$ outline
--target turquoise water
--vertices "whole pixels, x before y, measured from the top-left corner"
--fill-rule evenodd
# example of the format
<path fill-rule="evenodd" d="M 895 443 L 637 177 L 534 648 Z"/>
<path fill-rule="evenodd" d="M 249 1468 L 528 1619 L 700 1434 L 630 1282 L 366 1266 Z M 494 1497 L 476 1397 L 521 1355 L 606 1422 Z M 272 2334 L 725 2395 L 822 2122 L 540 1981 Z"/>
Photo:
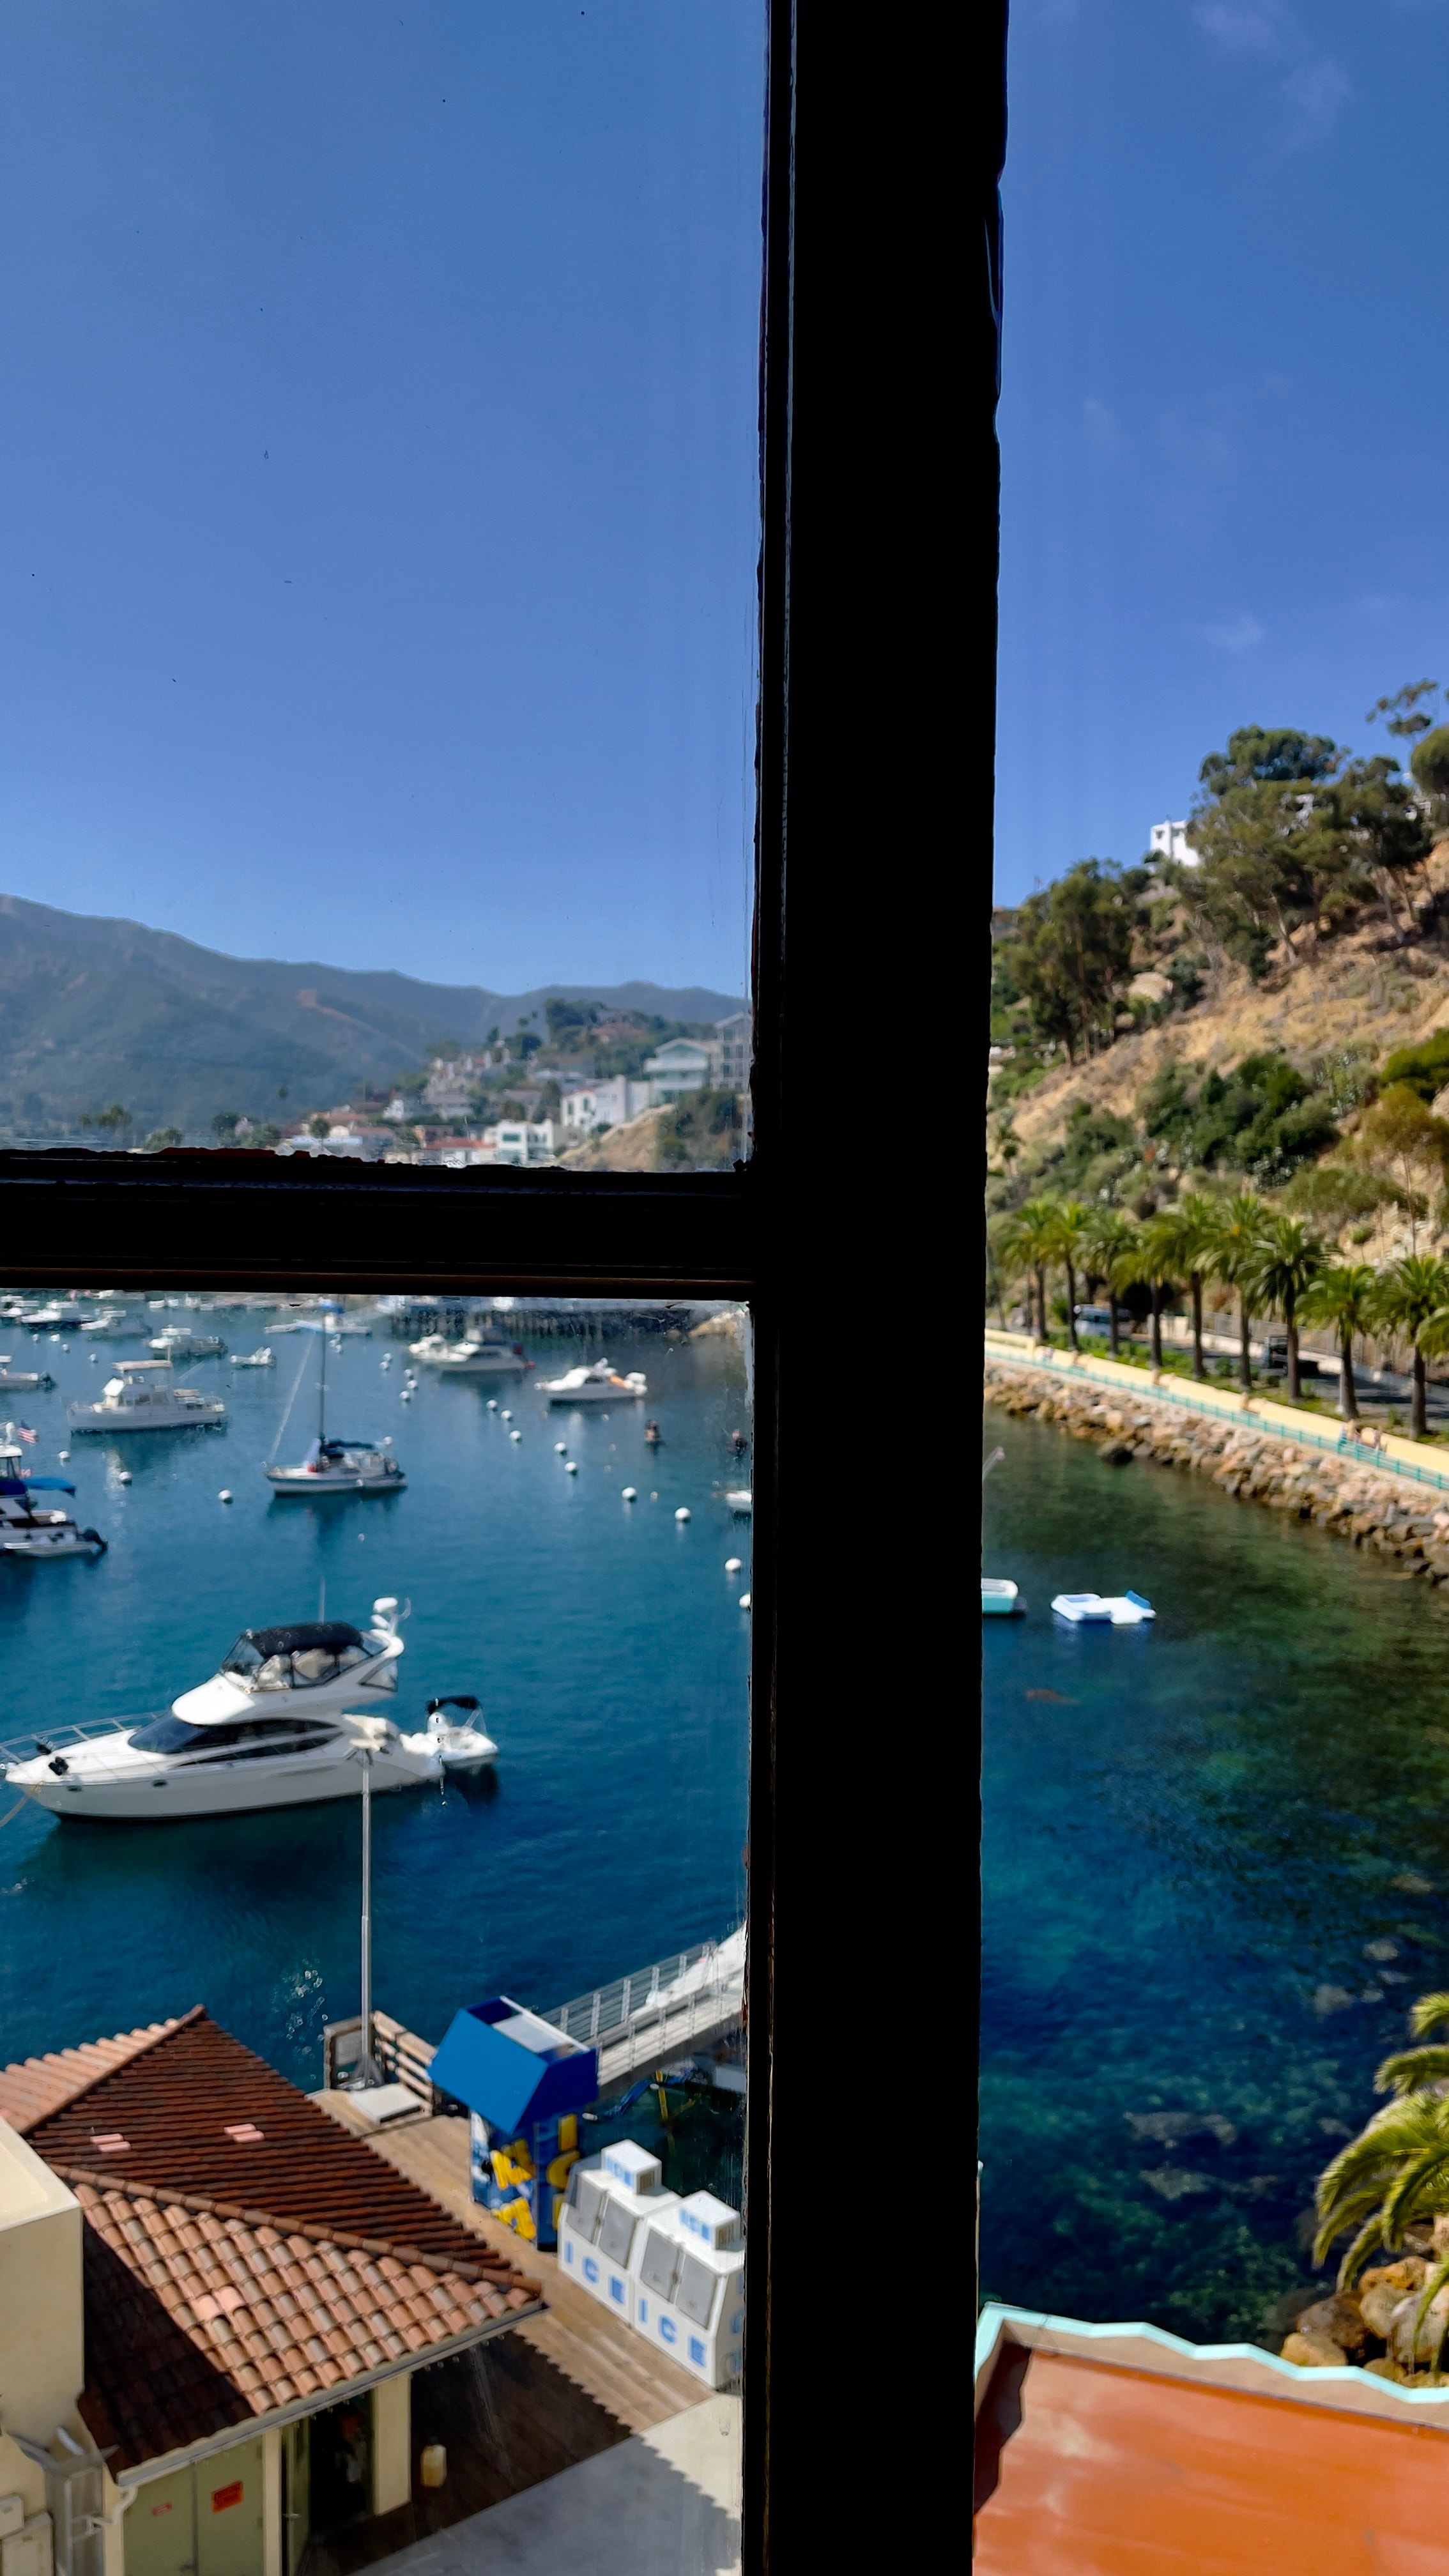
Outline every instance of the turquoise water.
<path fill-rule="evenodd" d="M 988 1411 L 987 1440 L 1007 1453 L 986 1483 L 985 1571 L 1017 1579 L 1029 1606 L 1024 1619 L 985 1623 L 985 1970 L 983 2030 L 982 2273 L 987 2294 L 1090 2319 L 1147 2319 L 1191 2337 L 1272 2340 L 1279 2302 L 1311 2275 L 1302 2252 L 1316 2173 L 1373 2108 L 1372 2070 L 1404 2036 L 1407 2001 L 1449 1980 L 1449 1600 L 1327 1536 L 1170 1469 L 1105 1467 L 1087 1444 Z M 1136 1630 L 1073 1630 L 1051 1616 L 1054 1592 L 1134 1587 L 1157 1607 L 1156 1625 Z"/>
<path fill-rule="evenodd" d="M 324 1581 L 327 1616 L 361 1621 L 379 1593 L 412 1598 L 395 1715 L 421 1726 L 430 1695 L 472 1690 L 501 1749 L 494 1779 L 374 1800 L 374 1985 L 377 2005 L 435 2038 L 458 2005 L 499 1990 L 548 2005 L 730 1927 L 742 1913 L 747 1752 L 748 1524 L 732 1520 L 716 1490 L 737 1481 L 725 1435 L 744 1420 L 743 1367 L 731 1344 L 645 1338 L 610 1345 L 615 1364 L 647 1371 L 649 1404 L 549 1416 L 533 1392 L 499 1392 L 525 1436 L 517 1445 L 478 1387 L 423 1380 L 411 1404 L 400 1402 L 405 1346 L 375 1336 L 329 1356 L 328 1427 L 347 1435 L 392 1435 L 410 1485 L 388 1499 L 275 1502 L 261 1476 L 304 1346 L 280 1336 L 271 1373 L 189 1362 L 185 1381 L 225 1396 L 226 1430 L 73 1441 L 76 1516 L 111 1540 L 104 1559 L 47 1565 L 0 1562 L 7 1696 L 0 1736 L 81 1717 L 156 1708 L 209 1674 L 241 1627 L 316 1617 Z M 28 1805 L 0 1829 L 0 2056 L 14 2059 L 200 2004 L 300 2084 L 321 2083 L 321 2027 L 358 2009 L 359 1807 L 354 1803 L 156 1828 L 58 1823 Z M 94 1394 L 106 1360 L 45 1343 L 56 1393 L 12 1400 L 41 1434 L 33 1463 L 54 1473 L 66 1395 Z M 263 1318 L 220 1317 L 217 1328 L 241 1350 L 266 1338 Z M 301 1455 L 316 1419 L 305 1388 L 289 1426 L 285 1455 Z M 575 1344 L 534 1344 L 542 1377 L 577 1358 Z M 645 1450 L 645 1414 L 658 1418 L 666 1445 Z M 552 1445 L 563 1437 L 581 1472 L 568 1476 Z"/>

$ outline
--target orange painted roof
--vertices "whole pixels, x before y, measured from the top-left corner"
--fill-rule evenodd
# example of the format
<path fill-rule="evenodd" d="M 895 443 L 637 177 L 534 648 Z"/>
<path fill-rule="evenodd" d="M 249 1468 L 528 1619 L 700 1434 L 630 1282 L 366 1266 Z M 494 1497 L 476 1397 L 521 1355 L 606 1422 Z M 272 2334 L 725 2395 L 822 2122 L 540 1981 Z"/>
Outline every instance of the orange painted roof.
<path fill-rule="evenodd" d="M 973 2562 L 979 2576 L 1263 2576 L 1302 2565 L 1316 2576 L 1428 2576 L 1449 2566 L 1449 2433 L 1431 2424 L 1399 2423 L 1038 2351 L 1029 2356 L 1013 2399 L 999 2421 L 1000 2455 L 980 2483 L 991 2488 L 975 2517 Z"/>
<path fill-rule="evenodd" d="M 172 2019 L 128 2032 L 0 2067 L 0 2117 L 22 2134 L 90 2088 L 104 2076 L 143 2051 L 178 2025 Z"/>

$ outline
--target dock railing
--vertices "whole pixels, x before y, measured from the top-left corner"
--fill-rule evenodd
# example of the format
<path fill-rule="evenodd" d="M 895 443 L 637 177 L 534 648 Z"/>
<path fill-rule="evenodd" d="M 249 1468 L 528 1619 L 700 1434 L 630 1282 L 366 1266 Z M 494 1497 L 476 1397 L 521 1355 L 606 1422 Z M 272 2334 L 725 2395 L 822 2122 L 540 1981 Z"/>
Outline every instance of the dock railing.
<path fill-rule="evenodd" d="M 435 2048 L 388 2015 L 376 2009 L 372 2015 L 374 2060 L 385 2081 L 400 2083 L 417 2096 L 421 2107 L 434 2114 L 446 2098 L 432 2083 L 430 2070 Z M 362 2059 L 362 2026 L 360 2015 L 324 2027 L 324 2089 L 346 2090 Z"/>
<path fill-rule="evenodd" d="M 699 2039 L 725 2031 L 742 2018 L 744 1987 L 743 1941 L 736 1934 L 723 1943 L 703 1942 L 585 1995 L 543 2011 L 541 2017 L 584 2045 L 597 2048 L 601 2090 L 625 2079 L 643 2067 L 656 2065 Z"/>

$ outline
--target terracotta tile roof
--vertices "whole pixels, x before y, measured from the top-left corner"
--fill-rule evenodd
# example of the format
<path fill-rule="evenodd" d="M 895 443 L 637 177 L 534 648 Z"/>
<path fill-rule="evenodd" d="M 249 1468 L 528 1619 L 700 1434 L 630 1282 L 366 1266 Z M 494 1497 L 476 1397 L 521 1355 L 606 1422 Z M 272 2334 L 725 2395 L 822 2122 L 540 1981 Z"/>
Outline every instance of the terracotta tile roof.
<path fill-rule="evenodd" d="M 160 2189 L 164 2196 L 198 2193 L 276 2224 L 301 2223 L 464 2261 L 479 2260 L 478 2240 L 438 2204 L 198 2008 L 164 2032 L 144 2052 L 101 2074 L 57 2110 L 32 2122 L 29 2143 L 53 2166 Z"/>
<path fill-rule="evenodd" d="M 130 2054 L 63 2051 L 63 2060 L 96 2060 L 93 2072 L 68 2064 L 67 2091 L 54 2107 L 27 2119 L 30 2142 L 75 2192 L 84 2216 L 87 2385 L 80 2411 L 120 2470 L 337 2387 L 540 2307 L 541 2287 L 199 2010 L 136 2039 Z M 0 2072 L 2 2090 L 28 2068 Z"/>
<path fill-rule="evenodd" d="M 360 2375 L 427 2354 L 429 2347 L 537 2305 L 531 2286 L 515 2275 L 500 2282 L 475 2262 L 466 2266 L 402 2258 L 376 2246 L 224 2214 L 198 2196 L 168 2196 L 125 2183 L 103 2185 L 68 2174 L 85 2216 L 85 2321 L 87 2386 L 81 2412 L 100 2443 L 118 2445 L 112 2468 L 124 2468 L 307 2397 L 321 2399 Z"/>
<path fill-rule="evenodd" d="M 22 2134 L 95 2083 L 100 2077 L 149 2047 L 177 2025 L 169 2019 L 126 2033 L 0 2067 L 0 2117 Z"/>

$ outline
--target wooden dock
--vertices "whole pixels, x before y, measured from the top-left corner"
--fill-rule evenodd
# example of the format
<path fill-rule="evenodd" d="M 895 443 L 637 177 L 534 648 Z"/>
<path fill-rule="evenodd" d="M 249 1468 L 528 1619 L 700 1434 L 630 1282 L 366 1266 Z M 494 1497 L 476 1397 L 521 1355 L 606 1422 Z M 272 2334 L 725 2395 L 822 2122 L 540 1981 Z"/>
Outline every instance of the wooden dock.
<path fill-rule="evenodd" d="M 357 2116 L 345 2092 L 321 2091 L 311 2098 L 429 2193 L 465 2225 L 543 2282 L 548 2313 L 521 2324 L 514 2332 L 632 2433 L 645 2432 L 699 2403 L 705 2392 L 700 2385 L 560 2273 L 556 2256 L 527 2243 L 480 2208 L 471 2198 L 467 2118 L 421 2114 L 377 2132 Z"/>

